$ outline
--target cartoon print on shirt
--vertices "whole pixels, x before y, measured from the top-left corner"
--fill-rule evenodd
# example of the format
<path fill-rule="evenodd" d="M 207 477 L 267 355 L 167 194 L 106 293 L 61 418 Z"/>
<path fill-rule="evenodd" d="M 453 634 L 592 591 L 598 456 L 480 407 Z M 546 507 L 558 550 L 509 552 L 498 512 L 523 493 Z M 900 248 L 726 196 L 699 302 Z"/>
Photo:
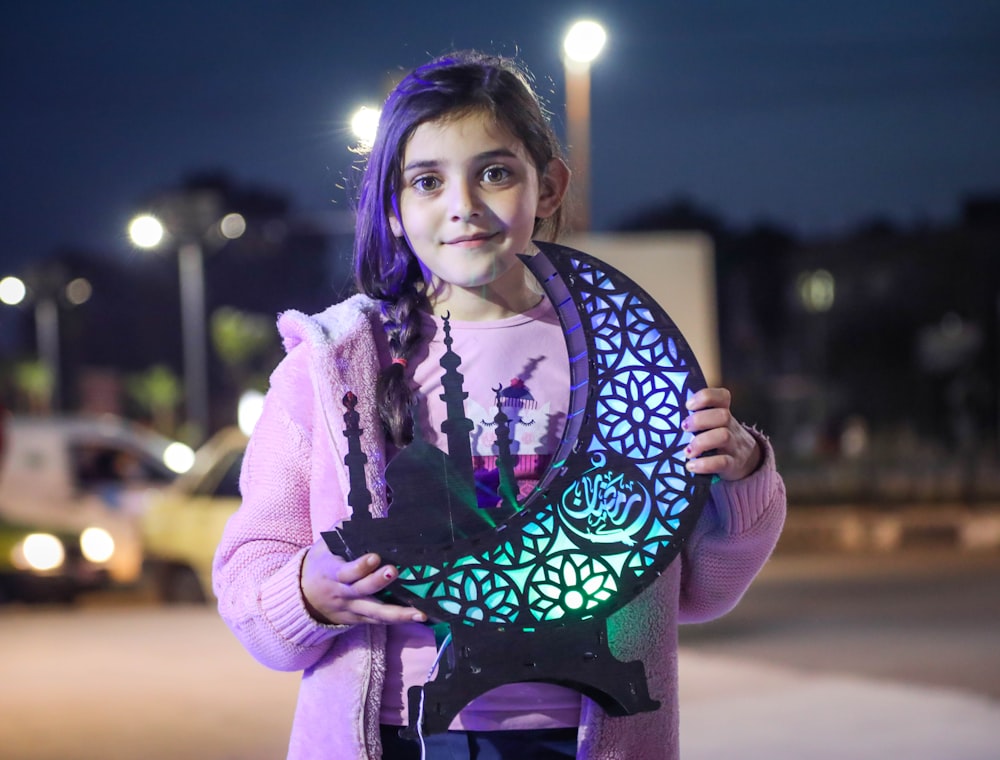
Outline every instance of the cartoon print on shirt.
<path fill-rule="evenodd" d="M 541 477 L 551 460 L 554 447 L 549 439 L 550 432 L 559 420 L 554 418 L 550 402 L 538 404 L 521 378 L 515 377 L 499 394 L 501 409 L 508 419 L 513 469 L 522 485 L 520 496 L 524 497 Z M 496 506 L 500 499 L 498 492 L 500 479 L 497 464 L 498 449 L 495 417 L 498 411 L 495 392 L 488 390 L 491 404 L 482 403 L 483 396 L 466 399 L 466 415 L 473 421 L 472 442 L 473 459 L 479 506 L 487 508 Z M 554 416 L 562 418 L 561 412 Z"/>

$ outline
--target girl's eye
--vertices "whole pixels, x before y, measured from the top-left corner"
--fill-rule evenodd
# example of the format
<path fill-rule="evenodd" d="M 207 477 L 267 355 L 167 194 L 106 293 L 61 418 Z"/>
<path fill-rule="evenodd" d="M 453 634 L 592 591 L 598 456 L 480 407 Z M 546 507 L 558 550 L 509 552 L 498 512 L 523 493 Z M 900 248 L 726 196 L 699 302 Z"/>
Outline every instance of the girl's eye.
<path fill-rule="evenodd" d="M 431 192 L 437 189 L 440 184 L 439 180 L 433 176 L 420 176 L 413 181 L 414 188 L 421 192 Z"/>
<path fill-rule="evenodd" d="M 494 184 L 500 183 L 507 179 L 511 174 L 510 170 L 503 166 L 498 165 L 488 167 L 483 173 L 483 178 L 487 183 Z"/>

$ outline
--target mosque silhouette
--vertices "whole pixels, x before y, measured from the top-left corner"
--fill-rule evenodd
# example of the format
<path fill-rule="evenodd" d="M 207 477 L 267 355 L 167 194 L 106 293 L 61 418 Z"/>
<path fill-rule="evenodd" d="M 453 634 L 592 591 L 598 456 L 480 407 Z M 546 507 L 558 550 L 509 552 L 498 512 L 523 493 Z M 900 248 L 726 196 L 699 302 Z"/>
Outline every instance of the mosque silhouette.
<path fill-rule="evenodd" d="M 501 404 L 502 384 L 493 389 L 496 395 L 497 464 L 499 475 L 498 502 L 496 507 L 480 507 L 474 472 L 471 443 L 474 422 L 465 415 L 464 402 L 468 395 L 464 388 L 464 377 L 458 370 L 462 359 L 453 349 L 449 317 L 445 315 L 443 331 L 446 349 L 441 359 L 443 392 L 440 397 L 446 404 L 446 420 L 440 425 L 447 444 L 447 453 L 428 442 L 415 414 L 412 442 L 398 451 L 385 468 L 385 481 L 391 497 L 387 518 L 373 518 L 369 511 L 371 500 L 364 473 L 367 457 L 361 449 L 357 397 L 351 392 L 343 398 L 346 409 L 344 433 L 348 440 L 348 452 L 344 460 L 349 472 L 350 489 L 347 500 L 353 516 L 338 528 L 344 551 L 349 547 L 378 546 L 380 551 L 405 549 L 419 551 L 430 546 L 441 546 L 491 530 L 517 511 L 517 487 L 513 470 L 515 458 L 511 451 L 510 421 Z"/>

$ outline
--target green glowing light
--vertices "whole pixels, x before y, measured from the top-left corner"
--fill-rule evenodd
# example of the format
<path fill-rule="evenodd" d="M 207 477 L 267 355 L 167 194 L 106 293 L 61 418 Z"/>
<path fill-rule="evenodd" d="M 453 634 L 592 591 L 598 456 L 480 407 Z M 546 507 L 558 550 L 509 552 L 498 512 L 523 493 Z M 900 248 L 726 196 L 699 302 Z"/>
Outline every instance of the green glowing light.
<path fill-rule="evenodd" d="M 433 584 L 431 583 L 415 584 L 411 584 L 404 581 L 403 583 L 410 592 L 421 598 L 427 598 L 431 591 Z M 402 573 L 400 577 L 402 578 Z"/>
<path fill-rule="evenodd" d="M 516 569 L 512 569 L 507 572 L 513 581 L 518 589 L 523 592 L 529 582 L 529 578 L 532 568 L 526 565 L 526 566 Z"/>
<path fill-rule="evenodd" d="M 566 593 L 564 601 L 566 607 L 570 609 L 580 609 L 584 604 L 584 597 L 579 591 L 571 590 Z"/>
<path fill-rule="evenodd" d="M 552 552 L 565 551 L 573 549 L 575 545 L 566 534 L 560 529 L 556 535 L 554 543 L 550 551 Z"/>
<path fill-rule="evenodd" d="M 507 595 L 507 590 L 503 589 L 489 594 L 484 600 L 484 602 L 489 609 L 500 609 L 502 604 L 506 601 Z"/>

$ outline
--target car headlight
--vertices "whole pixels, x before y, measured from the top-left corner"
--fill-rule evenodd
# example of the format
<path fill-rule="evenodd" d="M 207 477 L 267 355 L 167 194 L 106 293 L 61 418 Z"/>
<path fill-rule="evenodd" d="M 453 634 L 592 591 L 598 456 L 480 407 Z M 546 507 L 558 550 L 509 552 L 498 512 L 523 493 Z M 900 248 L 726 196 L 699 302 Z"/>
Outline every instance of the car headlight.
<path fill-rule="evenodd" d="M 115 543 L 113 538 L 107 530 L 97 527 L 89 527 L 83 531 L 80 537 L 80 547 L 84 557 L 91 562 L 99 564 L 106 562 L 111 558 L 115 550 Z"/>
<path fill-rule="evenodd" d="M 62 543 L 56 536 L 46 533 L 34 533 L 27 536 L 15 546 L 12 555 L 12 561 L 17 568 L 42 572 L 56 569 L 62 565 L 65 559 L 65 550 Z"/>
<path fill-rule="evenodd" d="M 168 445 L 163 455 L 163 461 L 166 466 L 175 473 L 180 474 L 184 474 L 193 467 L 195 460 L 195 453 L 192 448 L 180 442 L 174 442 Z"/>

